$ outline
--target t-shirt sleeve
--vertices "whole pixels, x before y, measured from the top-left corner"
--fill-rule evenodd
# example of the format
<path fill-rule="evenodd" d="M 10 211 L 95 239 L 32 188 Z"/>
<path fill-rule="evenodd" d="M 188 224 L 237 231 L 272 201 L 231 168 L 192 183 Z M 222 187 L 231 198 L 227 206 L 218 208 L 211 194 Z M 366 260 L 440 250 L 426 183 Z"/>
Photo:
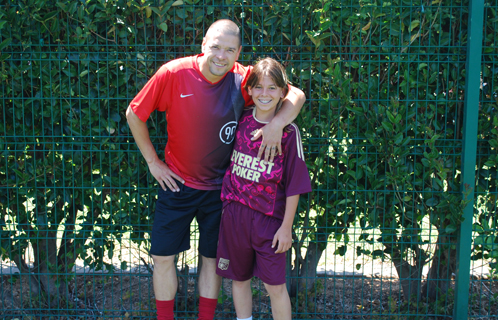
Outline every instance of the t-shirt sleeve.
<path fill-rule="evenodd" d="M 285 193 L 286 197 L 311 192 L 311 185 L 309 173 L 304 157 L 303 147 L 299 130 L 295 124 L 291 124 L 291 132 L 289 132 L 289 136 L 285 153 L 284 177 Z"/>
<path fill-rule="evenodd" d="M 142 121 L 146 122 L 153 110 L 166 111 L 168 104 L 167 98 L 171 95 L 172 82 L 170 79 L 172 74 L 167 65 L 163 65 L 145 85 L 130 103 L 130 106 L 134 112 Z"/>
<path fill-rule="evenodd" d="M 245 101 L 245 103 L 244 107 L 246 107 L 250 106 L 254 104 L 252 98 L 248 93 L 246 89 L 244 88 L 250 74 L 253 68 L 253 66 L 249 66 L 247 67 L 243 67 L 241 68 L 245 71 L 244 78 L 241 85 L 241 89 L 243 97 Z"/>

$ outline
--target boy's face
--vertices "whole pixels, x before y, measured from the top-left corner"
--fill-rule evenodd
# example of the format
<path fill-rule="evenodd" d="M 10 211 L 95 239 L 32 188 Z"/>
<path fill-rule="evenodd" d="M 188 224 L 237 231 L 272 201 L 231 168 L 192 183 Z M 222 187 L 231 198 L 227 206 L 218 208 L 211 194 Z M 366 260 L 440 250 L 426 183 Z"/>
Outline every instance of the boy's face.
<path fill-rule="evenodd" d="M 275 113 L 276 107 L 280 100 L 284 97 L 284 93 L 283 89 L 277 86 L 274 82 L 272 78 L 268 76 L 264 76 L 254 87 L 248 87 L 248 92 L 251 96 L 256 107 L 256 117 L 261 121 L 271 121 Z"/>
<path fill-rule="evenodd" d="M 231 70 L 238 58 L 241 50 L 238 37 L 220 32 L 211 32 L 203 39 L 202 48 L 204 55 L 199 61 L 199 66 L 202 73 L 210 82 L 218 82 L 227 72 Z"/>

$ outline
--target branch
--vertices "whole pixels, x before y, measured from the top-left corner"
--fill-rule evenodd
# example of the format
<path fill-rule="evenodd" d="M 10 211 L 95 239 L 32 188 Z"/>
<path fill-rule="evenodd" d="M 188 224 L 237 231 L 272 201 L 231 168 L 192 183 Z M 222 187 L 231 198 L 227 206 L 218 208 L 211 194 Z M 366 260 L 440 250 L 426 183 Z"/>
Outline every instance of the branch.
<path fill-rule="evenodd" d="M 141 257 L 140 258 L 146 267 L 150 274 L 153 274 L 153 271 L 149 265 L 144 259 L 145 258 Z"/>

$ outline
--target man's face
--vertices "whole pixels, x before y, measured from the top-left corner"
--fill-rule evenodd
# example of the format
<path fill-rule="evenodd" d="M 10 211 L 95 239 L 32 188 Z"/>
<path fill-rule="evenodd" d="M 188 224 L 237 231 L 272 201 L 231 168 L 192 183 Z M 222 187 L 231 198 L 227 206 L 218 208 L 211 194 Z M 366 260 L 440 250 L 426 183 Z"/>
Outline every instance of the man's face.
<path fill-rule="evenodd" d="M 212 32 L 203 39 L 202 48 L 202 52 L 204 53 L 204 57 L 199 61 L 200 65 L 200 70 L 207 79 L 212 82 L 217 82 L 231 69 L 238 58 L 241 50 L 238 37 L 218 32 Z"/>

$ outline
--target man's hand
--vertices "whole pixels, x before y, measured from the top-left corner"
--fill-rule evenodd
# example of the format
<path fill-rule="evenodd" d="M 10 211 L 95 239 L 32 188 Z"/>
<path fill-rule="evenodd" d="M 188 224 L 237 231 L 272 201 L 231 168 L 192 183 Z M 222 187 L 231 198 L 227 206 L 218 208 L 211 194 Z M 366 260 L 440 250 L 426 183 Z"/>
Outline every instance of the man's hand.
<path fill-rule="evenodd" d="M 170 169 L 165 163 L 159 159 L 150 139 L 149 132 L 146 122 L 142 121 L 134 112 L 131 107 L 128 107 L 126 114 L 129 126 L 135 140 L 135 141 L 148 165 L 150 172 L 159 183 L 162 189 L 165 191 L 167 186 L 172 192 L 179 192 L 177 181 L 184 183 L 184 180 L 172 171 Z"/>
<path fill-rule="evenodd" d="M 172 192 L 176 192 L 180 191 L 180 190 L 177 184 L 177 180 L 183 184 L 185 183 L 183 179 L 173 172 L 167 165 L 167 164 L 156 157 L 152 162 L 148 163 L 149 169 L 151 173 L 154 177 L 159 183 L 165 192 L 167 186 Z"/>
<path fill-rule="evenodd" d="M 281 143 L 283 132 L 283 126 L 270 122 L 262 128 L 256 131 L 253 136 L 252 141 L 254 141 L 262 137 L 263 137 L 261 145 L 257 157 L 260 161 L 262 156 L 264 152 L 264 162 L 273 162 L 274 158 L 277 154 L 280 155 L 282 154 Z"/>
<path fill-rule="evenodd" d="M 273 249 L 278 243 L 278 247 L 275 253 L 284 253 L 289 250 L 292 245 L 292 229 L 283 226 L 278 229 L 273 239 L 272 246 Z"/>

